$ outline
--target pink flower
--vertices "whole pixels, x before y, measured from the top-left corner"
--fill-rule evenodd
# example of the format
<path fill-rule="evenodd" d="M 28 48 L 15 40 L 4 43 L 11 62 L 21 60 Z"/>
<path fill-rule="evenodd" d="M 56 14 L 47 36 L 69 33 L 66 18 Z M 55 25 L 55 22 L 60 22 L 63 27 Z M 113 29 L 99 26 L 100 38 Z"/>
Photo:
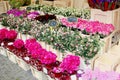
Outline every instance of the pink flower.
<path fill-rule="evenodd" d="M 63 59 L 63 60 L 59 67 L 61 68 L 63 72 L 66 71 L 70 73 L 72 73 L 74 71 L 78 70 L 78 68 L 80 64 L 80 58 L 77 56 L 71 55 L 67 55 L 67 57 Z"/>
<path fill-rule="evenodd" d="M 92 74 L 93 74 L 92 70 L 88 69 L 86 69 L 84 74 L 82 75 L 82 79 L 85 80 L 92 80 Z"/>
<path fill-rule="evenodd" d="M 0 40 L 2 40 L 6 39 L 6 35 L 8 31 L 6 28 L 2 28 L 4 29 L 0 29 Z"/>
<path fill-rule="evenodd" d="M 109 71 L 103 72 L 98 69 L 93 70 L 87 69 L 83 75 L 82 74 L 82 79 L 85 80 L 115 80 L 119 79 L 119 74 L 115 72 L 111 71 Z"/>
<path fill-rule="evenodd" d="M 56 60 L 57 56 L 53 53 L 52 52 L 42 51 L 45 53 L 42 53 L 42 55 L 40 57 L 41 62 L 44 64 L 50 64 L 56 62 Z"/>
<path fill-rule="evenodd" d="M 28 19 L 35 19 L 38 15 L 39 17 L 39 13 L 35 11 L 33 12 L 31 12 L 27 15 Z"/>
<path fill-rule="evenodd" d="M 23 46 L 24 48 L 24 43 L 22 39 L 18 39 L 16 40 L 15 40 L 13 44 L 16 48 L 21 49 Z"/>
<path fill-rule="evenodd" d="M 25 44 L 26 46 L 25 47 L 29 50 L 27 51 L 32 52 L 37 49 L 41 49 L 42 48 L 40 44 L 37 42 L 33 42 Z"/>
<path fill-rule="evenodd" d="M 8 32 L 7 30 L 6 37 L 8 40 L 15 40 L 17 36 L 17 32 L 14 30 L 9 30 Z"/>
<path fill-rule="evenodd" d="M 25 42 L 25 47 L 28 48 L 28 46 L 32 43 L 36 42 L 36 39 L 27 39 Z"/>
<path fill-rule="evenodd" d="M 32 58 L 36 58 L 39 59 L 39 58 L 42 54 L 43 49 L 41 48 L 33 50 L 32 50 L 31 54 Z"/>

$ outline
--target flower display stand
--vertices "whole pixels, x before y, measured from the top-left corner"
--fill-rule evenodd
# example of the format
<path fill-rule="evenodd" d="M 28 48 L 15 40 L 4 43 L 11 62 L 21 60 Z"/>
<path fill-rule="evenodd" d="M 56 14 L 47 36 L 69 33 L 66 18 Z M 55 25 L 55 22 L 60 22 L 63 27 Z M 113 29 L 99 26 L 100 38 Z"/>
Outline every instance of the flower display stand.
<path fill-rule="evenodd" d="M 101 70 L 102 71 L 114 71 L 114 70 L 116 66 L 116 64 L 117 66 L 120 60 L 120 57 L 118 56 L 117 56 L 110 54 L 103 54 L 101 55 L 95 59 L 93 64 L 93 66 L 94 64 L 93 69 L 97 68 Z"/>
<path fill-rule="evenodd" d="M 13 53 L 7 50 L 7 53 L 9 60 L 13 62 L 13 63 L 17 63 L 16 59 L 16 55 Z"/>
<path fill-rule="evenodd" d="M 104 23 L 113 24 L 115 27 L 115 29 L 120 29 L 120 8 L 118 8 L 118 9 L 110 11 L 104 11 L 97 9 L 91 9 L 91 20 L 97 21 L 96 20 Z"/>
<path fill-rule="evenodd" d="M 26 71 L 30 70 L 30 66 L 24 61 L 21 59 L 17 57 L 16 59 L 19 66 Z"/>
<path fill-rule="evenodd" d="M 40 71 L 39 71 L 33 67 L 31 65 L 30 67 L 31 71 L 34 77 L 35 77 L 39 80 L 48 80 L 47 76 L 44 72 Z"/>
<path fill-rule="evenodd" d="M 7 57 L 7 51 L 4 47 L 0 47 L 0 54 Z"/>

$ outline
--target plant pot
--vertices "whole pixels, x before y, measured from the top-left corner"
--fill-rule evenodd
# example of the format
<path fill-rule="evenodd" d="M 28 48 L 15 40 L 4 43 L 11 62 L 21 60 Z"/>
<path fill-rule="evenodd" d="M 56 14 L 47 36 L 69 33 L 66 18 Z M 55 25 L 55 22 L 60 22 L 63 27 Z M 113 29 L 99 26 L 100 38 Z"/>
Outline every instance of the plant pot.
<path fill-rule="evenodd" d="M 39 80 L 48 80 L 47 76 L 44 72 L 40 71 L 39 71 L 35 68 L 31 66 L 30 67 L 31 71 L 34 77 L 35 77 Z"/>
<path fill-rule="evenodd" d="M 13 53 L 7 50 L 7 53 L 9 60 L 13 62 L 13 63 L 17 63 L 16 59 L 16 55 Z"/>
<path fill-rule="evenodd" d="M 30 67 L 26 62 L 21 59 L 17 57 L 17 59 L 16 59 L 18 64 L 23 70 L 27 71 L 31 68 Z"/>
<path fill-rule="evenodd" d="M 7 51 L 4 47 L 0 47 L 0 54 L 7 57 Z"/>

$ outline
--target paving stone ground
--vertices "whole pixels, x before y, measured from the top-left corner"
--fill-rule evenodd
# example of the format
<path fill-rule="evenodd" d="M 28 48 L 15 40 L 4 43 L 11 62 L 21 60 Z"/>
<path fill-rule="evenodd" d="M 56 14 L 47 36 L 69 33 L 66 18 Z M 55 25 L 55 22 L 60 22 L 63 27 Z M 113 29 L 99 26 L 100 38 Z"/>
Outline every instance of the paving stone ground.
<path fill-rule="evenodd" d="M 3 56 L 0 54 L 0 80 L 37 80 L 37 79 L 33 77 L 31 71 L 29 70 L 30 71 L 25 71 L 16 64 L 12 63 L 8 58 Z"/>

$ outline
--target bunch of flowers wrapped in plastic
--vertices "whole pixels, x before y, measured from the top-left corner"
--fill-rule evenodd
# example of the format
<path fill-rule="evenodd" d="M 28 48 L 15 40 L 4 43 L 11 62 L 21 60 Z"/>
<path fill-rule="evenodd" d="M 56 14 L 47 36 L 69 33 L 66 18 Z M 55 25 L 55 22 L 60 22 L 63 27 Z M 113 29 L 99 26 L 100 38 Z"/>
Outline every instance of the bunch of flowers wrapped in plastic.
<path fill-rule="evenodd" d="M 117 4 L 118 2 L 118 0 L 88 0 L 89 6 L 93 8 L 100 9 L 104 11 L 111 10 L 113 10 L 119 7 Z"/>

